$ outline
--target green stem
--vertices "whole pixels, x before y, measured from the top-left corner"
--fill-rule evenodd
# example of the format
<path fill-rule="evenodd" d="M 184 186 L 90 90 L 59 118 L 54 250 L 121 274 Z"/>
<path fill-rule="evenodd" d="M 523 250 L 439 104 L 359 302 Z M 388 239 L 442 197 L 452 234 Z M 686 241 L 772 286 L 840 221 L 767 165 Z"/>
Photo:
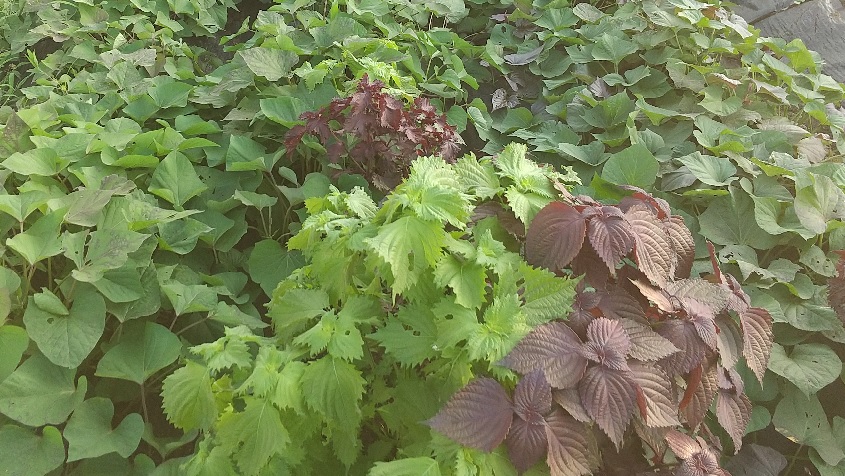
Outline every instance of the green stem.
<path fill-rule="evenodd" d="M 792 474 L 792 470 L 796 462 L 799 458 L 798 456 L 804 447 L 803 443 L 799 445 L 797 449 L 790 459 L 791 459 L 790 463 L 784 474 L 788 475 Z"/>

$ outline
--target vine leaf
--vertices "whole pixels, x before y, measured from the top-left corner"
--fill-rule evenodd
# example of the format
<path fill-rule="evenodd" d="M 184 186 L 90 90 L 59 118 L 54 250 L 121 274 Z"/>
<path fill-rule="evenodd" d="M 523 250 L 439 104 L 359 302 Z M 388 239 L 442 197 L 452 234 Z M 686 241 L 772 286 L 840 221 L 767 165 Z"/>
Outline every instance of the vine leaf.
<path fill-rule="evenodd" d="M 587 365 L 587 359 L 581 355 L 581 341 L 575 332 L 562 322 L 552 322 L 537 327 L 520 341 L 505 358 L 501 360 L 499 364 L 526 375 L 536 369 L 541 369 L 545 372 L 545 376 L 552 387 L 561 389 L 575 386 L 583 375 Z"/>
<path fill-rule="evenodd" d="M 559 409 L 552 412 L 546 419 L 545 429 L 548 441 L 548 449 L 547 462 L 551 470 L 551 474 L 557 476 L 579 476 L 590 473 L 593 468 L 597 465 L 593 454 L 591 442 L 587 439 L 589 433 L 586 427 Z"/>
<path fill-rule="evenodd" d="M 526 254 L 526 259 L 530 264 L 547 268 L 553 271 L 560 270 L 571 262 L 581 249 L 586 233 L 586 221 L 583 215 L 575 208 L 562 202 L 551 202 L 537 213 L 527 231 L 525 248 Z"/>
<path fill-rule="evenodd" d="M 499 445 L 506 437 L 514 416 L 510 399 L 505 390 L 497 381 L 489 378 L 478 378 L 453 395 L 447 404 L 432 418 L 425 422 L 432 428 L 465 446 L 489 452 Z"/>
<path fill-rule="evenodd" d="M 662 287 L 674 277 L 678 259 L 670 238 L 659 219 L 647 209 L 637 206 L 628 210 L 625 215 L 631 226 L 635 239 L 635 244 L 634 248 L 637 265 L 650 281 Z"/>
<path fill-rule="evenodd" d="M 754 373 L 761 384 L 767 368 L 773 344 L 772 318 L 768 311 L 761 308 L 753 307 L 740 314 L 740 319 L 743 335 L 743 345 L 742 352 L 749 367 Z"/>
<path fill-rule="evenodd" d="M 623 434 L 629 422 L 634 410 L 634 404 L 637 398 L 636 386 L 627 372 L 609 369 L 599 366 L 593 366 L 587 370 L 579 386 L 579 392 L 583 404 L 588 414 L 611 439 L 619 450 L 621 446 Z"/>
<path fill-rule="evenodd" d="M 607 206 L 601 207 L 591 207 L 595 214 L 591 216 L 588 222 L 587 233 L 592 246 L 599 256 L 607 266 L 611 273 L 615 275 L 616 265 L 633 249 L 634 239 L 631 228 L 622 212 L 617 207 Z"/>

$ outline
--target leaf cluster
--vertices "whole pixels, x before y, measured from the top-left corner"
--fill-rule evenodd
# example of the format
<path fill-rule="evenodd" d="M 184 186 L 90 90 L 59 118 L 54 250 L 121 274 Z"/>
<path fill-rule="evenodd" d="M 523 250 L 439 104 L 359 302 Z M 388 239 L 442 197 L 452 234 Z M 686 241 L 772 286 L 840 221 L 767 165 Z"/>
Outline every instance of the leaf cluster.
<path fill-rule="evenodd" d="M 413 159 L 420 156 L 437 155 L 448 161 L 454 161 L 460 149 L 461 140 L 444 115 L 438 114 L 427 98 L 419 97 L 407 108 L 401 101 L 383 92 L 384 84 L 378 80 L 370 82 L 366 74 L 360 80 L 356 92 L 348 97 L 335 99 L 318 111 L 304 113 L 299 117 L 307 123 L 290 128 L 284 142 L 289 155 L 293 155 L 305 135 L 314 135 L 325 148 L 329 163 L 340 166 L 338 173 L 359 173 L 379 190 L 392 190 L 406 177 Z"/>

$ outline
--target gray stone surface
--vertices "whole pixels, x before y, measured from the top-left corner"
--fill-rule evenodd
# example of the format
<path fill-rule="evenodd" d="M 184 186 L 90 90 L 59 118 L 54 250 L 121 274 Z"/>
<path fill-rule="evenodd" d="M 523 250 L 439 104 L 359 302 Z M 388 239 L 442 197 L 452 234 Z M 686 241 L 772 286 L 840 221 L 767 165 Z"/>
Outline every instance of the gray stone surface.
<path fill-rule="evenodd" d="M 823 71 L 841 82 L 845 82 L 845 0 L 807 0 L 797 5 L 791 0 L 738 0 L 736 12 L 759 29 L 764 36 L 779 37 L 786 39 L 801 38 L 809 49 L 817 51 L 825 61 Z"/>

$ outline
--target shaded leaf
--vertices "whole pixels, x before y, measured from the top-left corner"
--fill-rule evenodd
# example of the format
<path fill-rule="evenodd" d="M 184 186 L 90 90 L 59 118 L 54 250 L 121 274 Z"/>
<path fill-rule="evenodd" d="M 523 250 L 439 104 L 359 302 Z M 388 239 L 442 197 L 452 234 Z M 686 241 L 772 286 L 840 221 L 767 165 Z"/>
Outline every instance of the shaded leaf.
<path fill-rule="evenodd" d="M 48 424 L 55 425 L 63 423 L 84 398 L 87 388 L 87 379 L 82 375 L 75 384 L 76 371 L 55 365 L 42 355 L 37 353 L 30 357 L 0 384 L 0 412 L 10 418 L 26 425 L 36 427 Z"/>
<path fill-rule="evenodd" d="M 68 462 L 97 457 L 111 452 L 115 452 L 127 459 L 137 448 L 144 430 L 144 423 L 140 414 L 132 413 L 124 417 L 116 428 L 111 427 L 114 416 L 114 407 L 111 400 L 101 397 L 94 397 L 83 402 L 74 412 L 63 431 L 63 436 L 68 442 Z"/>
<path fill-rule="evenodd" d="M 116 344 L 105 353 L 98 363 L 96 372 L 97 376 L 126 379 L 141 384 L 154 373 L 172 363 L 179 357 L 182 347 L 180 340 L 176 335 L 163 326 L 152 322 L 133 321 L 126 324 L 120 337 Z"/>
<path fill-rule="evenodd" d="M 726 469 L 734 476 L 779 476 L 786 467 L 788 463 L 786 458 L 778 451 L 766 446 L 761 446 L 753 443 L 743 447 L 736 456 L 732 458 L 726 465 Z"/>
<path fill-rule="evenodd" d="M 825 463 L 831 466 L 835 466 L 845 458 L 845 453 L 837 441 L 833 433 L 824 408 L 817 397 L 813 396 L 808 397 L 795 389 L 786 388 L 783 393 L 783 397 L 778 404 L 772 417 L 772 422 L 776 430 L 794 442 L 814 448 Z"/>
<path fill-rule="evenodd" d="M 586 233 L 586 220 L 573 206 L 560 202 L 551 202 L 537 213 L 527 231 L 525 249 L 527 261 L 533 265 L 544 267 L 554 271 L 562 269 L 571 262 L 581 249 Z"/>
<path fill-rule="evenodd" d="M 512 423 L 513 413 L 510 400 L 504 388 L 495 380 L 488 378 L 478 378 L 469 383 L 461 390 L 452 396 L 448 403 L 432 418 L 426 422 L 432 428 L 463 445 L 489 452 L 499 445 L 505 438 Z"/>
<path fill-rule="evenodd" d="M 4 473 L 8 475 L 23 476 L 41 476 L 47 474 L 60 467 L 65 461 L 65 448 L 61 433 L 56 427 L 46 426 L 39 430 L 25 428 L 12 424 L 4 424 L 0 429 L 0 467 L 4 468 Z"/>
<path fill-rule="evenodd" d="M 427 457 L 417 457 L 413 458 L 403 458 L 388 462 L 378 462 L 374 464 L 367 476 L 440 476 L 441 474 L 438 463 L 434 459 Z"/>
<path fill-rule="evenodd" d="M 525 472 L 535 464 L 546 454 L 548 445 L 547 438 L 547 428 L 544 420 L 537 422 L 527 421 L 515 415 L 507 436 L 506 442 L 508 449 L 508 454 L 512 463 L 520 473 Z"/>
<path fill-rule="evenodd" d="M 513 397 L 513 408 L 515 413 L 529 424 L 540 424 L 544 415 L 548 413 L 551 409 L 552 397 L 551 387 L 541 370 L 535 370 L 522 378 L 517 385 Z"/>
<path fill-rule="evenodd" d="M 578 387 L 582 402 L 587 412 L 598 425 L 611 439 L 618 449 L 621 448 L 622 438 L 633 413 L 637 396 L 636 387 L 628 373 L 599 367 L 590 367 L 586 372 Z"/>
<path fill-rule="evenodd" d="M 669 446 L 669 447 L 678 458 L 684 459 L 688 459 L 701 450 L 701 447 L 696 440 L 689 436 L 676 430 L 673 429 L 666 433 L 665 440 Z"/>
<path fill-rule="evenodd" d="M 581 378 L 587 366 L 587 359 L 581 355 L 580 350 L 582 344 L 576 333 L 562 322 L 552 322 L 537 327 L 522 339 L 499 364 L 526 375 L 537 369 L 542 369 L 549 383 L 555 388 L 568 388 L 574 386 Z"/>

